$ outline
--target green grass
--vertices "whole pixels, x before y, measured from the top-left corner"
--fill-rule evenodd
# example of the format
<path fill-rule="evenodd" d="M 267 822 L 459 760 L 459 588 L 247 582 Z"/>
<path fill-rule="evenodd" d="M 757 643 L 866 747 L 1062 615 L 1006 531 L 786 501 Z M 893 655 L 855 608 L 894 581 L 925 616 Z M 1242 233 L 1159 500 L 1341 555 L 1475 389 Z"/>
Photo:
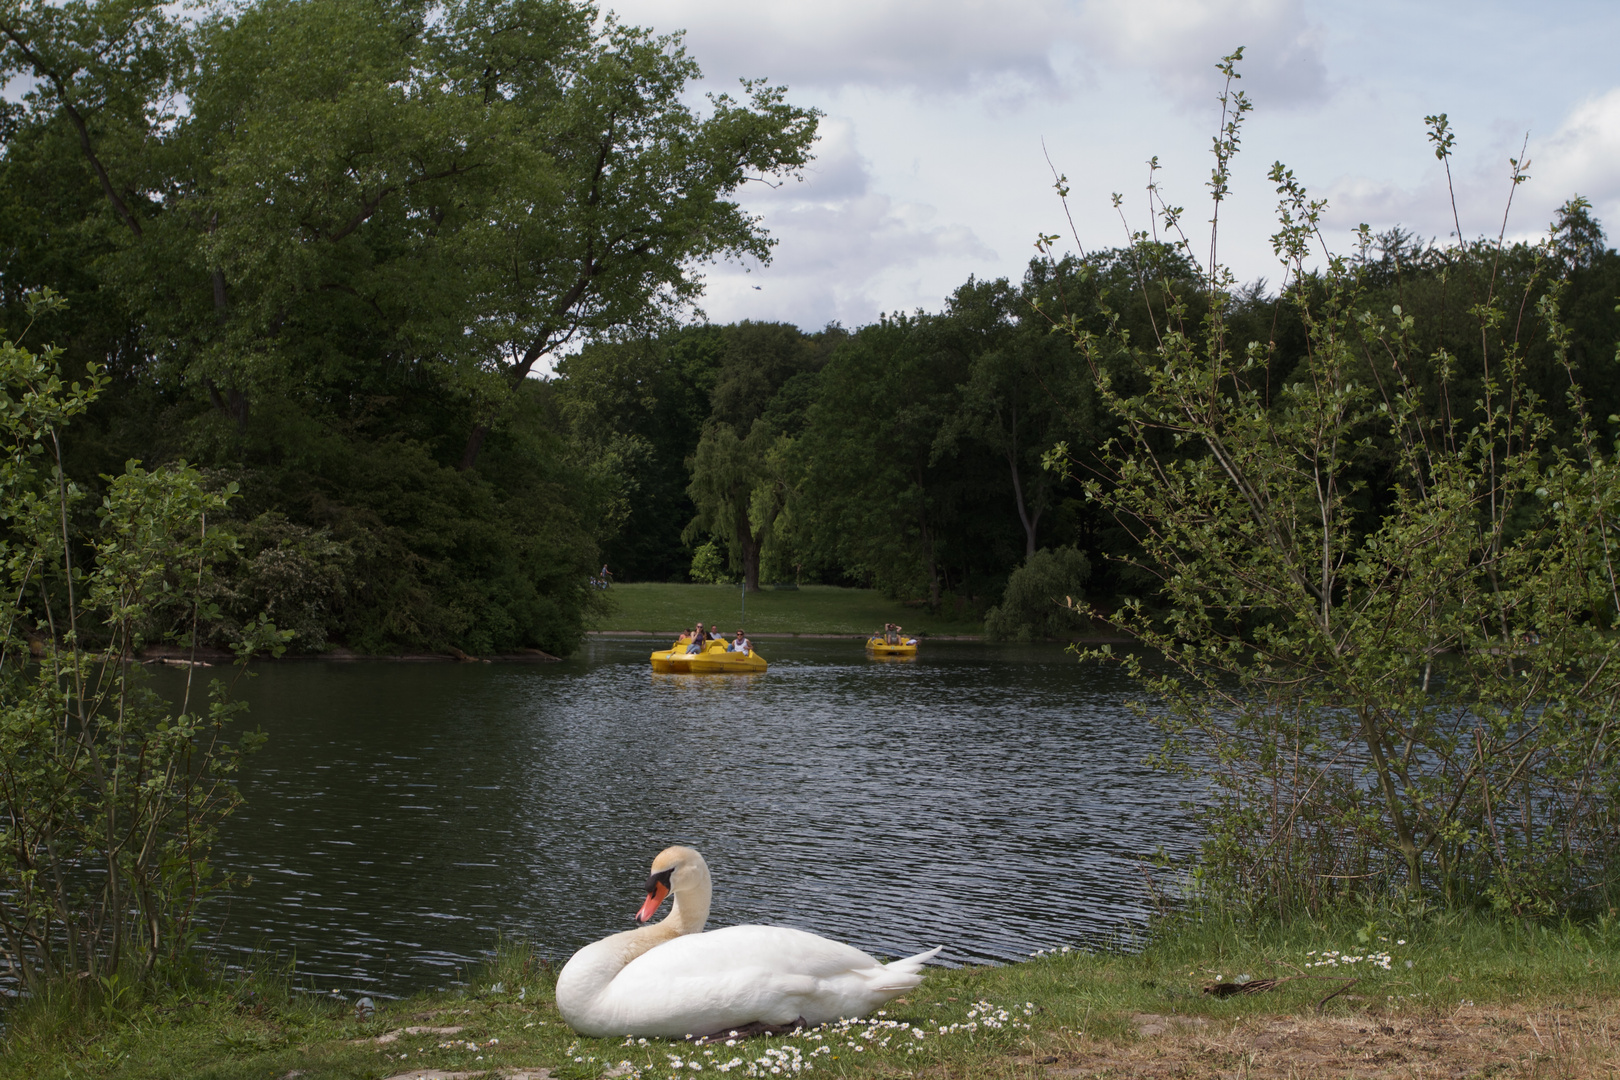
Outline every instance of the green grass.
<path fill-rule="evenodd" d="M 925 608 L 908 606 L 873 590 L 807 585 L 797 590 L 766 589 L 746 597 L 746 628 L 749 633 L 871 634 L 888 622 L 900 623 L 907 631 L 925 635 L 982 635 L 984 623 L 970 613 L 955 619 L 930 614 Z M 702 620 L 706 625 L 717 619 L 728 636 L 737 629 L 742 615 L 741 586 L 652 583 L 616 584 L 606 595 L 615 610 L 599 619 L 592 629 L 611 631 L 642 631 L 673 634 Z"/>
<path fill-rule="evenodd" d="M 1613 919 L 1586 926 L 1537 927 L 1476 916 L 1436 917 L 1405 925 L 1300 923 L 1255 928 L 1225 920 L 1173 922 L 1143 952 L 1060 952 L 1006 967 L 931 970 L 921 988 L 862 1023 L 705 1049 L 667 1040 L 579 1039 L 561 1023 L 552 1001 L 552 970 L 522 948 L 508 950 L 466 990 L 419 995 L 358 1018 L 351 1002 L 289 991 L 286 981 L 258 976 L 109 1009 L 46 1003 L 10 1015 L 0 1078 L 105 1076 L 141 1080 L 262 1080 L 295 1073 L 303 1080 L 374 1080 L 424 1069 L 458 1071 L 549 1069 L 557 1080 L 593 1080 L 612 1068 L 641 1080 L 675 1076 L 672 1057 L 724 1076 L 791 1075 L 794 1059 L 824 1077 L 1038 1077 L 1052 1064 L 1104 1076 L 1231 1074 L 1238 1062 L 1225 1060 L 1246 1037 L 1275 1060 L 1290 1049 L 1258 1040 L 1281 1025 L 1299 1045 L 1350 1047 L 1342 1070 L 1313 1057 L 1278 1075 L 1358 1075 L 1378 1040 L 1401 1045 L 1414 1063 L 1441 1046 L 1454 1075 L 1492 1075 L 1564 1046 L 1560 1068 L 1526 1075 L 1591 1075 L 1592 1059 L 1614 1062 L 1611 1028 L 1620 987 L 1620 930 Z M 1300 974 L 1360 980 L 1317 1010 L 1317 1002 L 1344 983 L 1297 978 L 1266 993 L 1217 998 L 1201 993 L 1205 984 Z M 374 1041 L 409 1026 L 462 1028 L 456 1032 L 422 1032 Z M 1316 968 L 1325 950 L 1362 959 Z M 1170 1035 L 1144 1024 L 1170 1018 Z M 1589 1030 L 1586 1048 L 1570 1031 Z"/>

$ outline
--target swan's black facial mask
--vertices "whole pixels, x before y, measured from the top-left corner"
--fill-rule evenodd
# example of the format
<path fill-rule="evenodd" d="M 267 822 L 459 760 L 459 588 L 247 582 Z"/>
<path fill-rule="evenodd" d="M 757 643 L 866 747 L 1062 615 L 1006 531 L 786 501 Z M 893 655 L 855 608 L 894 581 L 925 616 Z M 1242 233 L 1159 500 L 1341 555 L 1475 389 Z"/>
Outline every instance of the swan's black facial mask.
<path fill-rule="evenodd" d="M 646 887 L 646 899 L 634 917 L 636 922 L 643 924 L 650 920 L 671 890 L 670 880 L 674 868 L 650 875 Z"/>

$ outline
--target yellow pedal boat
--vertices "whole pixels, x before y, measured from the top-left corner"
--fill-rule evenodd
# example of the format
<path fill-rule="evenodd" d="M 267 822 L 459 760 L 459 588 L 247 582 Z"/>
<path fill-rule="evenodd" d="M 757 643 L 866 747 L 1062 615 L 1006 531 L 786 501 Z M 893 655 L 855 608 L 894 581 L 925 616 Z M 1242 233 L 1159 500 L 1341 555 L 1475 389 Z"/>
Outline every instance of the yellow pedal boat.
<path fill-rule="evenodd" d="M 918 649 L 916 638 L 908 638 L 897 644 L 890 644 L 880 637 L 871 637 L 866 642 L 866 651 L 873 656 L 886 657 L 916 657 Z"/>
<path fill-rule="evenodd" d="M 767 667 L 766 660 L 751 649 L 746 653 L 732 652 L 728 642 L 715 640 L 707 642 L 700 653 L 688 653 L 688 643 L 678 641 L 668 649 L 653 652 L 650 657 L 654 672 L 683 673 L 743 673 L 764 672 Z"/>

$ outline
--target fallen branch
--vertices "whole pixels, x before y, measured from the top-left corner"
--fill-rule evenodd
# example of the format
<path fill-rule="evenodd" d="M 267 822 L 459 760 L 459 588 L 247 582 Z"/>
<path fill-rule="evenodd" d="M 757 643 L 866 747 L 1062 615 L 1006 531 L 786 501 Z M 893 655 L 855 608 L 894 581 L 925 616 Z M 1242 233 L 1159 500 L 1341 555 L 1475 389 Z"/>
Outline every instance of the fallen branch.
<path fill-rule="evenodd" d="M 1203 994 L 1223 998 L 1244 994 L 1255 994 L 1269 991 L 1285 983 L 1297 980 L 1337 981 L 1344 984 L 1319 1000 L 1314 1007 L 1318 1013 L 1327 1001 L 1349 989 L 1353 985 L 1361 980 L 1358 976 L 1346 979 L 1327 976 L 1307 975 L 1295 975 L 1279 978 L 1256 979 L 1235 983 L 1224 982 L 1205 985 L 1202 989 Z"/>

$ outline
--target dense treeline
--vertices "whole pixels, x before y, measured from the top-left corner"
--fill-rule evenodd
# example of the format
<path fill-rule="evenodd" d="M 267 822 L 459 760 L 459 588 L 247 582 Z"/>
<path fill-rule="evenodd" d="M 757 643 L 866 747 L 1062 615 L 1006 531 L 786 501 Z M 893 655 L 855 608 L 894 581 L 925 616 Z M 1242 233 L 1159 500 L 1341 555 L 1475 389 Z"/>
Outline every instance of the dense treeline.
<path fill-rule="evenodd" d="M 562 363 L 554 390 L 578 434 L 614 455 L 630 505 L 620 531 L 604 548 L 621 579 L 686 580 L 692 546 L 712 537 L 747 582 L 801 580 L 870 585 L 910 599 L 981 612 L 1007 598 L 1006 609 L 989 611 L 993 633 L 1061 633 L 1051 601 L 1066 595 L 1151 598 L 1156 586 L 1129 524 L 1099 511 L 1081 488 L 1085 478 L 1107 482 L 1100 455 L 1117 428 L 1098 393 L 1099 378 L 1126 395 L 1140 356 L 1159 347 L 1169 330 L 1167 302 L 1181 304 L 1186 324 L 1204 319 L 1210 296 L 1199 269 L 1173 247 L 1145 244 L 1059 260 L 1036 259 L 1020 282 L 968 280 L 936 312 L 889 316 L 853 331 L 834 326 L 816 333 L 748 322 L 593 345 Z M 1555 286 L 1571 337 L 1570 356 L 1591 414 L 1602 419 L 1620 411 L 1614 348 L 1619 335 L 1620 260 L 1579 198 L 1563 207 L 1547 244 L 1437 246 L 1397 229 L 1372 239 L 1355 261 L 1353 305 L 1369 319 L 1405 314 L 1408 349 L 1424 366 L 1407 372 L 1431 398 L 1462 395 L 1455 408 L 1470 411 L 1498 343 L 1484 349 L 1474 308 L 1492 295 L 1518 297 L 1515 323 L 1504 334 L 1526 352 L 1526 382 L 1559 430 L 1570 433 L 1570 373 L 1556 361 L 1539 299 Z M 1268 398 L 1301 376 L 1309 339 L 1300 308 L 1256 284 L 1223 297 L 1222 325 L 1227 347 L 1261 365 Z M 1393 493 L 1391 446 L 1373 443 L 1358 456 L 1350 485 L 1363 518 L 1374 520 Z M 1362 377 L 1372 383 L 1393 378 L 1389 358 L 1368 352 L 1362 358 Z M 1084 359 L 1059 325 L 1109 342 Z M 1047 455 L 1062 443 L 1070 471 L 1045 468 Z M 1300 286 L 1308 296 L 1324 286 L 1308 278 Z M 1009 577 L 1029 571 L 1008 593 Z"/>

